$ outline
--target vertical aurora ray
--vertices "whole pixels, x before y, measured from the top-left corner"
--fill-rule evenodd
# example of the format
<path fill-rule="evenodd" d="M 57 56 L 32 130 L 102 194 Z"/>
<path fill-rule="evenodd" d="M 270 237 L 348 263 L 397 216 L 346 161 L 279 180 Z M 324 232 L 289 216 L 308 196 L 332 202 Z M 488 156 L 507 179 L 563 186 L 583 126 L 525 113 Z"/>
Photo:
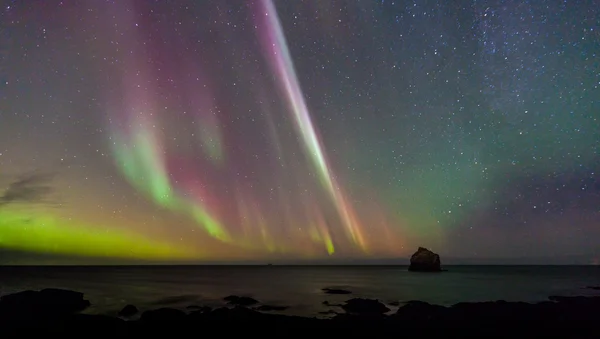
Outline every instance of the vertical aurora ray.
<path fill-rule="evenodd" d="M 311 216 L 309 232 L 311 237 L 313 241 L 319 242 L 324 244 L 327 251 L 330 256 L 335 252 L 335 248 L 328 228 L 327 223 L 323 215 L 321 210 L 313 203 L 309 204 L 311 205 L 307 205 L 306 214 Z"/>
<path fill-rule="evenodd" d="M 264 18 L 264 31 L 260 32 L 260 37 L 267 50 L 267 55 L 277 75 L 278 80 L 285 90 L 286 97 L 289 102 L 298 133 L 302 136 L 304 148 L 318 173 L 319 180 L 329 193 L 333 200 L 347 232 L 352 240 L 364 250 L 366 245 L 355 215 L 330 168 L 315 128 L 313 124 L 301 89 L 278 15 L 272 0 L 260 0 L 261 10 L 259 17 Z"/>
<path fill-rule="evenodd" d="M 151 197 L 153 201 L 164 207 L 169 207 L 174 202 L 170 199 L 172 194 L 170 185 L 164 164 L 161 158 L 161 148 L 155 136 L 144 126 L 137 126 L 132 134 L 130 142 L 123 141 L 116 143 L 113 151 L 117 158 L 117 162 L 125 175 L 136 188 L 146 193 Z M 116 139 L 121 140 L 122 136 L 117 136 Z M 118 144 L 122 146 L 115 146 Z"/>

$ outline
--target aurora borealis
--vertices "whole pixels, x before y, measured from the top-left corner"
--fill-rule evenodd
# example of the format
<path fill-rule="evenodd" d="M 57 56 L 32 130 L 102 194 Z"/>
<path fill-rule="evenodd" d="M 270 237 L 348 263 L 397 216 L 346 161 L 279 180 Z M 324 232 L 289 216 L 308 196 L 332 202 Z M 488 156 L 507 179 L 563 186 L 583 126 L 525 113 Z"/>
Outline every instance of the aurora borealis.
<path fill-rule="evenodd" d="M 597 261 L 600 228 L 600 8 L 591 1 L 570 2 L 472 1 L 466 2 L 420 1 L 154 1 L 54 1 L 10 2 L 0 9 L 0 249 L 77 256 L 166 260 L 275 260 L 289 258 L 404 258 L 421 245 L 449 256 L 473 258 L 587 255 Z"/>

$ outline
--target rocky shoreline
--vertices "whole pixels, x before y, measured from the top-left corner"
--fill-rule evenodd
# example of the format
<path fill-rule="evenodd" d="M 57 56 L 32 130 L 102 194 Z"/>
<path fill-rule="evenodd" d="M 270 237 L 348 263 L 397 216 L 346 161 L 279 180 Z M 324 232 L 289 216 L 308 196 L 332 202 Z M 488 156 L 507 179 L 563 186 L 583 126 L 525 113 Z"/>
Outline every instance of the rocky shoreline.
<path fill-rule="evenodd" d="M 473 303 L 458 303 L 449 308 L 418 301 L 410 301 L 401 306 L 394 314 L 384 315 L 391 310 L 381 302 L 371 299 L 352 298 L 339 305 L 345 312 L 328 319 L 322 319 L 265 313 L 283 306 L 256 305 L 258 301 L 249 297 L 229 296 L 224 298 L 230 306 L 214 309 L 203 306 L 189 308 L 189 312 L 171 308 L 162 308 L 143 312 L 136 320 L 126 320 L 138 312 L 134 305 L 125 306 L 119 316 L 93 315 L 78 313 L 90 306 L 82 293 L 57 289 L 46 289 L 39 291 L 26 291 L 0 297 L 0 334 L 3 338 L 35 334 L 75 334 L 120 336 L 125 335 L 149 335 L 159 333 L 182 335 L 213 333 L 229 334 L 233 333 L 248 334 L 260 331 L 260 336 L 271 336 L 329 333 L 339 335 L 454 335 L 504 337 L 547 336 L 569 338 L 596 337 L 600 336 L 600 327 L 596 322 L 600 309 L 600 297 L 567 297 L 553 296 L 547 301 L 537 303 L 511 302 L 501 301 Z M 334 293 L 345 294 L 340 290 L 334 290 Z M 323 292 L 332 292 L 330 288 Z"/>

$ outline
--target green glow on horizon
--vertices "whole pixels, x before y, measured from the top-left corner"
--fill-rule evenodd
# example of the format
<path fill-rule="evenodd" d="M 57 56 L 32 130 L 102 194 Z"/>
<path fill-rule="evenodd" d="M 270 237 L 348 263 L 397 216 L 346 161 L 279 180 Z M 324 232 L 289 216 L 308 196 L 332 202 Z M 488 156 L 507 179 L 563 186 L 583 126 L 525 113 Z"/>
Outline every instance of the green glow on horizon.
<path fill-rule="evenodd" d="M 39 253 L 99 257 L 133 259 L 191 259 L 199 256 L 198 252 L 178 246 L 174 246 L 161 241 L 154 241 L 140 235 L 115 229 L 109 230 L 103 229 L 96 225 L 83 227 L 75 222 L 57 218 L 50 215 L 31 216 L 12 212 L 0 212 L 0 247 L 9 249 L 30 251 Z"/>

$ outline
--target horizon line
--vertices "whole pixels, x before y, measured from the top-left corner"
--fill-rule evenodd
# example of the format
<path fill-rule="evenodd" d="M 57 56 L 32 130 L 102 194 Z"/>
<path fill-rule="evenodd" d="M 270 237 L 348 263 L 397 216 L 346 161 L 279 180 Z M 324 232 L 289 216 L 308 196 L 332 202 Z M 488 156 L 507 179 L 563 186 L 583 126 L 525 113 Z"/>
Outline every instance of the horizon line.
<path fill-rule="evenodd" d="M 62 264 L 0 264 L 0 268 L 7 267 L 204 267 L 208 266 L 213 267 L 282 267 L 307 267 L 322 266 L 329 267 L 336 266 L 359 267 L 407 267 L 408 264 L 401 263 L 397 264 L 383 263 L 376 263 L 372 264 L 362 263 L 320 263 L 287 263 L 283 264 L 269 263 L 262 264 L 258 263 L 191 263 L 187 264 L 177 263 L 144 263 L 100 264 L 60 263 Z M 588 263 L 589 264 L 577 263 L 526 263 L 522 264 L 514 263 L 453 263 L 444 265 L 441 267 L 476 266 L 493 266 L 514 267 L 518 266 L 522 267 L 533 266 L 589 266 L 600 266 L 600 264 Z"/>

